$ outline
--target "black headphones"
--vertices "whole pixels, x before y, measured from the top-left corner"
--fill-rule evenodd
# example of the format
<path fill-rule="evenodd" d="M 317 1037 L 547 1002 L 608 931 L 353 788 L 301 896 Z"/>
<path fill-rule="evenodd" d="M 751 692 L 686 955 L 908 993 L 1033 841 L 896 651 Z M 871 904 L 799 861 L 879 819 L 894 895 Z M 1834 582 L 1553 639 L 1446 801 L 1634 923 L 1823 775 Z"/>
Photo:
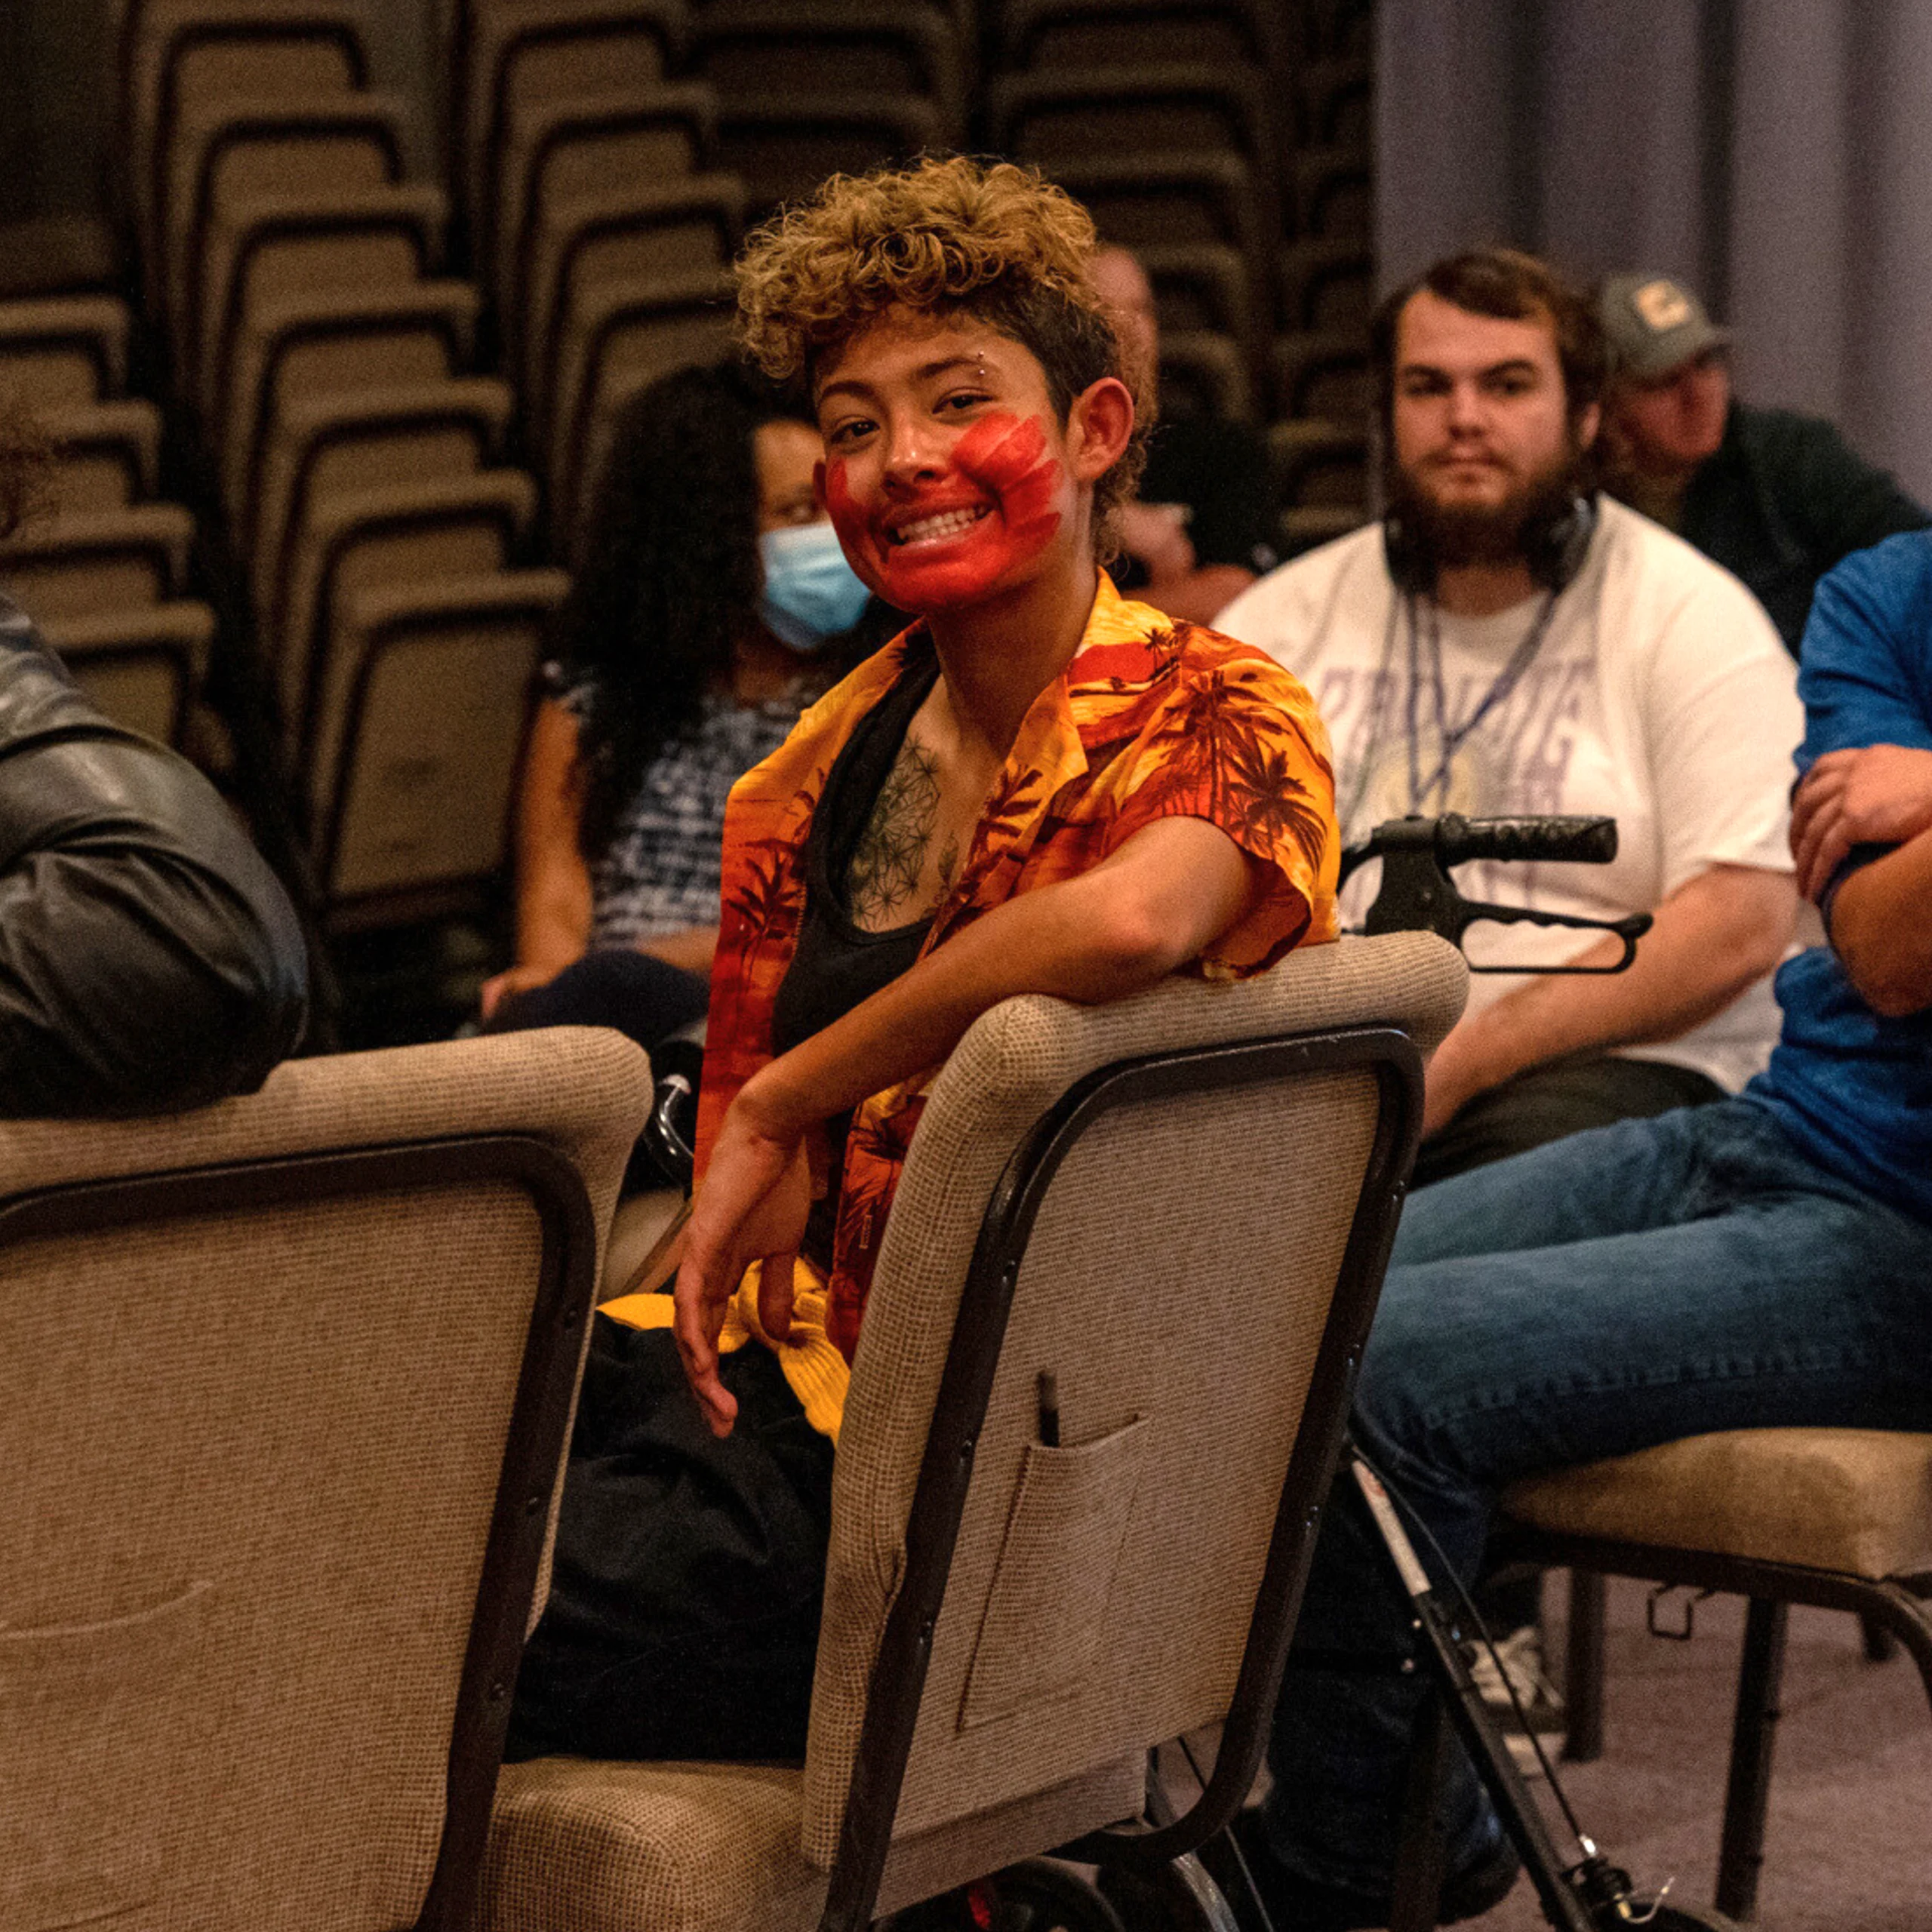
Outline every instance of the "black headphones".
<path fill-rule="evenodd" d="M 1594 493 L 1573 496 L 1567 506 L 1551 518 L 1524 530 L 1521 549 L 1534 582 L 1553 594 L 1558 594 L 1574 580 L 1583 566 L 1598 518 Z M 1435 584 L 1438 562 L 1418 534 L 1412 534 L 1398 515 L 1391 512 L 1383 521 L 1385 557 L 1390 574 L 1399 591 L 1412 596 L 1432 595 Z"/>

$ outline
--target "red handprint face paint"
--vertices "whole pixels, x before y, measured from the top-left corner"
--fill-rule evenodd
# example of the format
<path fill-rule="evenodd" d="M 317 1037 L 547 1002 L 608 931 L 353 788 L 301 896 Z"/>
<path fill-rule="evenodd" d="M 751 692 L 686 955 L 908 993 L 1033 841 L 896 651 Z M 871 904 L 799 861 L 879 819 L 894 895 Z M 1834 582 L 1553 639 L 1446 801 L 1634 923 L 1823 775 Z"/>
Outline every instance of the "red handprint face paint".
<path fill-rule="evenodd" d="M 866 504 L 854 493 L 846 459 L 834 457 L 825 466 L 823 492 L 829 512 L 855 572 L 884 600 L 901 610 L 921 615 L 971 604 L 989 592 L 1016 567 L 1038 554 L 1057 532 L 1063 517 L 1057 503 L 1065 474 L 1039 420 L 996 410 L 980 418 L 959 437 L 940 475 Z"/>

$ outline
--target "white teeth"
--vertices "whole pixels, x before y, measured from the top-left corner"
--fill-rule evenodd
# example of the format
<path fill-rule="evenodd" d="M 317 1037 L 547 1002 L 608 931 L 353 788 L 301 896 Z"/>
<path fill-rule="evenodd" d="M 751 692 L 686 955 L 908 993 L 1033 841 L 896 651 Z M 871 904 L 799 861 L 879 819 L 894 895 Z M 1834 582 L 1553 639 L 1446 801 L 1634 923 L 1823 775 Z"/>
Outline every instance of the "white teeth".
<path fill-rule="evenodd" d="M 988 513 L 983 506 L 946 512 L 905 527 L 895 534 L 894 542 L 899 545 L 953 534 L 968 528 Z"/>

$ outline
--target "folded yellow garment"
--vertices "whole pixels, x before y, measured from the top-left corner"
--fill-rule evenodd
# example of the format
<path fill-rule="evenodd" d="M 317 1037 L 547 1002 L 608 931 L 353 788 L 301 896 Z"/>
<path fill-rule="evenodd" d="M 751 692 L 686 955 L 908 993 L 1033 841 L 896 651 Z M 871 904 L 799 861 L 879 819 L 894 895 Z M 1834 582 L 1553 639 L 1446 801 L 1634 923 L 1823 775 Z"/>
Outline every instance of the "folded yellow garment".
<path fill-rule="evenodd" d="M 758 1297 L 762 1263 L 751 1264 L 728 1306 L 718 1345 L 721 1353 L 733 1352 L 751 1340 L 774 1352 L 811 1427 L 836 1443 L 850 1377 L 849 1366 L 828 1336 L 826 1324 L 827 1301 L 824 1278 L 801 1257 L 795 1263 L 794 1303 L 789 1334 L 783 1341 L 774 1340 L 764 1332 L 758 1318 Z M 670 1327 L 673 1321 L 673 1300 L 669 1293 L 643 1292 L 625 1295 L 601 1306 L 600 1312 L 639 1330 Z"/>

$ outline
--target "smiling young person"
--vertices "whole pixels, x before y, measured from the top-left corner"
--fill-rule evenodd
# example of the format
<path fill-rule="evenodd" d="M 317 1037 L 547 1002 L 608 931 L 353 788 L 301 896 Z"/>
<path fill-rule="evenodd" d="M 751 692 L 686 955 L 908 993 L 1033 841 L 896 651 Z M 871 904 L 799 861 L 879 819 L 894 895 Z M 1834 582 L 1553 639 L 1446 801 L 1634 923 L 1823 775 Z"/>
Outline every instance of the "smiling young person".
<path fill-rule="evenodd" d="M 753 239 L 738 269 L 744 338 L 769 375 L 807 383 L 825 441 L 820 488 L 852 568 L 880 598 L 919 620 L 806 712 L 786 743 L 734 787 L 725 823 L 722 924 L 713 974 L 695 1201 L 675 1290 L 608 1304 L 597 1322 L 564 1500 L 552 1598 L 520 1680 L 512 1749 L 637 1756 L 795 1755 L 802 1751 L 823 1577 L 832 1445 L 879 1241 L 929 1082 L 972 1021 L 1005 998 L 1032 992 L 1092 1003 L 1129 995 L 1177 971 L 1229 979 L 1263 970 L 1294 946 L 1331 937 L 1337 850 L 1325 736 L 1303 690 L 1263 654 L 1120 598 L 1102 571 L 1113 509 L 1131 495 L 1142 433 L 1118 343 L 1088 274 L 1094 235 L 1084 211 L 1028 170 L 955 159 L 831 183 Z"/>

